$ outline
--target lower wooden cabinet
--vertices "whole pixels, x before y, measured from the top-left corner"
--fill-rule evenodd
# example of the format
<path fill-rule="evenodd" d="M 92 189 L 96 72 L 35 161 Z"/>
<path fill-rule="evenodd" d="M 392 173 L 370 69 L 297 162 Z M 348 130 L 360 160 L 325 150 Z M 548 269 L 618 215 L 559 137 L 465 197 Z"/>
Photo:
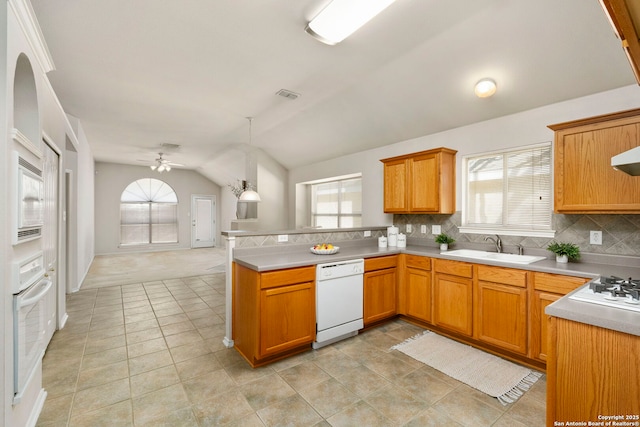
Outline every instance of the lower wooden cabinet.
<path fill-rule="evenodd" d="M 265 356 L 277 354 L 299 346 L 311 343 L 315 337 L 315 314 L 311 317 L 310 313 L 315 313 L 315 286 L 312 281 L 300 284 L 283 286 L 261 291 L 260 332 L 260 356 Z"/>
<path fill-rule="evenodd" d="M 591 279 L 587 278 L 536 272 L 532 273 L 533 281 L 530 292 L 530 332 L 529 357 L 538 360 L 545 362 L 547 359 L 548 334 L 547 329 L 548 321 L 548 317 L 545 313 L 545 308 L 552 303 L 585 283 Z"/>
<path fill-rule="evenodd" d="M 527 272 L 522 270 L 506 268 L 478 265 L 477 270 L 476 302 L 475 307 L 474 337 L 484 342 L 519 354 L 526 355 L 528 350 L 527 331 Z"/>
<path fill-rule="evenodd" d="M 365 326 L 395 316 L 397 312 L 397 255 L 365 259 L 364 287 L 363 292 L 363 311 L 364 309 L 363 321 Z"/>
<path fill-rule="evenodd" d="M 252 366 L 256 367 L 308 348 L 315 338 L 315 266 L 271 271 L 262 273 L 234 264 L 233 269 L 233 337 L 235 347 Z"/>
<path fill-rule="evenodd" d="M 640 419 L 640 337 L 616 331 L 559 318 L 552 317 L 548 320 L 551 343 L 547 368 L 547 426 L 570 425 L 565 422 L 579 422 L 571 425 L 638 425 Z M 621 416 L 612 424 L 595 424 L 603 421 L 602 416 Z"/>
<path fill-rule="evenodd" d="M 430 323 L 432 322 L 432 300 L 431 295 L 432 291 L 431 268 L 431 262 L 430 258 L 411 255 L 405 255 L 405 265 L 403 281 L 403 288 L 404 293 L 401 297 L 404 303 L 404 310 L 403 314 Z"/>
<path fill-rule="evenodd" d="M 471 337 L 473 333 L 473 297 L 472 264 L 462 262 L 438 259 L 434 260 L 435 268 L 433 291 L 433 323 L 440 327 Z"/>

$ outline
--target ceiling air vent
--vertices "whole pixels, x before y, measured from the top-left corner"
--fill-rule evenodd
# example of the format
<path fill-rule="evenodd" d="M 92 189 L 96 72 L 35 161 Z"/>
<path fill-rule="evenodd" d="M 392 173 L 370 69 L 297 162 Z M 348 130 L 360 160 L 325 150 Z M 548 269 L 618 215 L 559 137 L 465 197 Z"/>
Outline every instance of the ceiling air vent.
<path fill-rule="evenodd" d="M 160 146 L 161 150 L 162 148 L 163 153 L 166 153 L 178 151 L 181 147 L 181 145 L 169 143 L 161 143 Z"/>
<path fill-rule="evenodd" d="M 284 89 L 282 89 L 275 93 L 278 95 L 288 99 L 293 100 L 297 99 L 301 95 L 297 93 Z"/>

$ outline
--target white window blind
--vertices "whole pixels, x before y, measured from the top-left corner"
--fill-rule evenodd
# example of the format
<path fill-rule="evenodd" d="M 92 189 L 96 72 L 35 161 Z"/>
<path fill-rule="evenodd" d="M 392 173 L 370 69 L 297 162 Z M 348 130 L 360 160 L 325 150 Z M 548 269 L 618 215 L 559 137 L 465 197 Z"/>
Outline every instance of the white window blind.
<path fill-rule="evenodd" d="M 328 228 L 348 228 L 361 226 L 362 206 L 362 201 L 361 178 L 350 179 L 326 182 L 311 185 L 311 205 L 312 225 L 315 227 Z"/>
<path fill-rule="evenodd" d="M 551 168 L 551 143 L 502 152 L 483 155 L 469 156 L 464 159 L 465 176 L 462 232 L 500 232 L 507 234 L 542 236 L 554 236 L 551 229 L 552 207 Z"/>

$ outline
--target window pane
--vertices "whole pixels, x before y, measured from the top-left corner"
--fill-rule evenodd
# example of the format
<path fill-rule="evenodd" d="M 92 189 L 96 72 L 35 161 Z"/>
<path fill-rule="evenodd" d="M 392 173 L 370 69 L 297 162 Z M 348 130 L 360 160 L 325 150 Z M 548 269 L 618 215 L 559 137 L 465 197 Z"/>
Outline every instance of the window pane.
<path fill-rule="evenodd" d="M 362 220 L 361 216 L 341 216 L 340 219 L 340 227 L 338 228 L 346 228 L 361 227 L 362 225 Z"/>
<path fill-rule="evenodd" d="M 313 212 L 317 214 L 338 214 L 339 194 L 339 182 L 331 182 L 329 183 L 317 184 L 314 188 L 314 200 L 315 200 Z"/>
<path fill-rule="evenodd" d="M 177 228 L 177 204 L 161 203 L 151 203 L 151 243 L 174 243 L 178 241 Z"/>
<path fill-rule="evenodd" d="M 121 204 L 121 238 L 120 240 L 122 244 L 147 244 L 149 241 L 149 208 L 147 203 L 136 203 L 134 204 Z"/>
<path fill-rule="evenodd" d="M 362 202 L 361 179 L 353 179 L 351 180 L 342 181 L 341 191 L 340 210 L 340 214 L 351 213 L 362 213 Z M 352 227 L 344 225 L 340 227 Z"/>
<path fill-rule="evenodd" d="M 313 226 L 315 227 L 328 228 L 338 228 L 338 220 L 337 216 L 314 216 L 314 222 Z"/>
<path fill-rule="evenodd" d="M 503 153 L 465 159 L 467 175 L 465 202 L 465 212 L 463 212 L 463 226 L 490 226 L 521 230 L 550 230 L 552 209 L 551 193 L 551 143 L 530 148 L 511 150 Z"/>
<path fill-rule="evenodd" d="M 311 206 L 312 226 L 316 227 L 331 228 L 343 228 L 358 227 L 361 222 L 362 202 L 361 178 L 350 179 L 334 181 L 311 185 Z"/>
<path fill-rule="evenodd" d="M 498 225 L 502 224 L 503 218 L 503 156 L 494 156 L 469 160 L 468 165 L 467 220 L 467 224 L 485 224 Z"/>

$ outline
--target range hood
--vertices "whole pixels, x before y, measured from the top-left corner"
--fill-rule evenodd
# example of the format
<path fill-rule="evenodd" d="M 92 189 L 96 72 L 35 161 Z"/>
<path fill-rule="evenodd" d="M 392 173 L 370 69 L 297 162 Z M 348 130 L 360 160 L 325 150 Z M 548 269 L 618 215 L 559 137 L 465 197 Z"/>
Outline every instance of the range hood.
<path fill-rule="evenodd" d="M 611 165 L 616 169 L 624 172 L 630 175 L 635 176 L 640 176 L 640 146 L 634 148 L 612 157 L 611 160 Z"/>

